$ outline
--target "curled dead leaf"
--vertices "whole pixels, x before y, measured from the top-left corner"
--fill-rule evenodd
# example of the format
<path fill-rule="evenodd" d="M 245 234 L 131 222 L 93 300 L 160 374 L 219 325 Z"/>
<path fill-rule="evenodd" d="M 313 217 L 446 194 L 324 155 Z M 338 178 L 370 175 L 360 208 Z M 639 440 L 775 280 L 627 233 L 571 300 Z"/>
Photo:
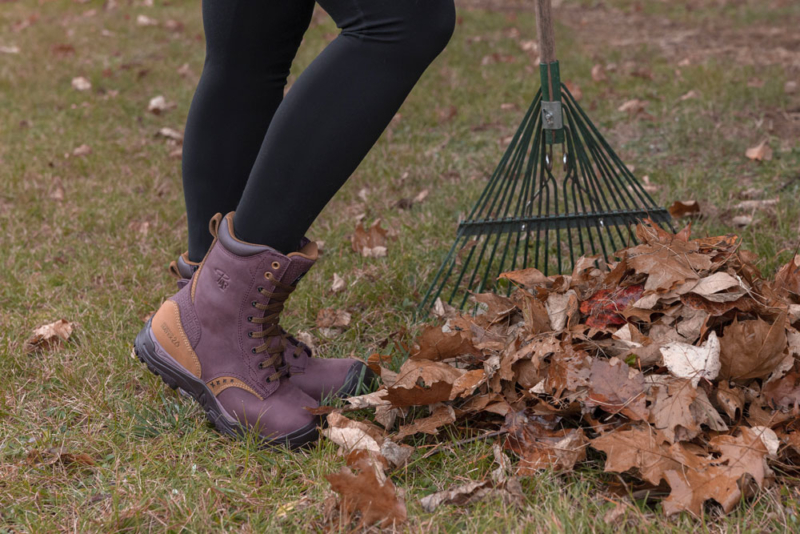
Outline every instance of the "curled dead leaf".
<path fill-rule="evenodd" d="M 36 328 L 33 332 L 33 335 L 24 343 L 24 353 L 30 353 L 44 351 L 53 349 L 62 346 L 64 342 L 68 341 L 74 329 L 75 324 L 63 319 L 61 319 L 52 323 L 46 324 Z"/>

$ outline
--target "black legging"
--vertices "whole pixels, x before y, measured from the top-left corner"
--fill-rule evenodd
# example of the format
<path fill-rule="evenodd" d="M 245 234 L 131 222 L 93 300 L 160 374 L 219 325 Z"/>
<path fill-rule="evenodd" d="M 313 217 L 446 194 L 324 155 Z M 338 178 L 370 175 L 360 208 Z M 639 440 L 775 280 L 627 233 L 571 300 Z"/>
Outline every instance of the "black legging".
<path fill-rule="evenodd" d="M 319 0 L 319 4 L 332 16 L 341 32 L 305 70 L 283 99 L 284 90 L 291 64 L 310 22 L 314 0 L 203 0 L 203 17 L 207 43 L 205 66 L 188 115 L 183 156 L 183 180 L 189 227 L 189 258 L 200 262 L 211 243 L 207 223 L 215 213 L 236 210 L 235 229 L 240 240 L 271 246 L 285 253 L 292 252 L 316 217 L 370 150 L 426 68 L 448 43 L 455 25 L 454 0 Z"/>

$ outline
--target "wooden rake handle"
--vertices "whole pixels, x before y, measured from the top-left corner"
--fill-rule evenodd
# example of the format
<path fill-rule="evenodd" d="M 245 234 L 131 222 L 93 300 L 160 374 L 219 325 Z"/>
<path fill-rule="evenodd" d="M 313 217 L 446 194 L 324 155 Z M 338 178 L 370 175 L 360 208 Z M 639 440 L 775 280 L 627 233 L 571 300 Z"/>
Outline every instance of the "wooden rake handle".
<path fill-rule="evenodd" d="M 551 0 L 535 0 L 535 10 L 539 43 L 540 64 L 548 64 L 556 61 L 553 22 L 551 7 Z"/>

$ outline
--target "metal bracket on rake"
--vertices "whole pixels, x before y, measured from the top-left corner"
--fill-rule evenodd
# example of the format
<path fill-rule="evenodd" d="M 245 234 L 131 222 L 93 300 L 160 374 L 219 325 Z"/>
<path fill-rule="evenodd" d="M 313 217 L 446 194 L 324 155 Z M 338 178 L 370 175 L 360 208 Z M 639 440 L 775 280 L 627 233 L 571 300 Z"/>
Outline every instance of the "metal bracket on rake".
<path fill-rule="evenodd" d="M 542 101 L 542 116 L 543 128 L 547 130 L 559 130 L 563 128 L 563 119 L 561 102 L 554 102 Z"/>

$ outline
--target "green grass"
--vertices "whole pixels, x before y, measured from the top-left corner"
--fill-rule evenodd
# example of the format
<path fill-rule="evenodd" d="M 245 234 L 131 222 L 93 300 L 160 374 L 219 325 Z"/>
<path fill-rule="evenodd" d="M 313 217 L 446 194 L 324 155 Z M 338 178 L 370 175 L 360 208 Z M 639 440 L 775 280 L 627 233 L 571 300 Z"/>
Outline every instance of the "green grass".
<path fill-rule="evenodd" d="M 150 7 L 127 1 L 108 11 L 100 1 L 5 2 L 0 10 L 0 46 L 19 46 L 19 54 L 0 54 L 0 375 L 0 532 L 103 531 L 203 531 L 324 530 L 329 486 L 323 477 L 343 462 L 327 441 L 306 453 L 269 452 L 216 435 L 199 408 L 171 391 L 130 356 L 132 341 L 147 315 L 174 290 L 165 265 L 184 250 L 186 234 L 178 159 L 168 156 L 175 147 L 153 134 L 165 125 L 181 131 L 203 59 L 202 30 L 198 2 L 175 0 Z M 452 44 L 427 72 L 386 134 L 311 229 L 311 237 L 326 242 L 322 259 L 293 297 L 284 323 L 293 330 L 312 332 L 322 356 L 365 356 L 383 348 L 388 336 L 407 344 L 412 338 L 414 308 L 454 236 L 457 218 L 468 210 L 503 151 L 499 140 L 513 133 L 523 112 L 500 110 L 504 102 L 525 108 L 537 88 L 537 67 L 507 30 L 515 26 L 527 40 L 534 25 L 530 11 L 509 19 L 508 13 L 463 9 Z M 611 37 L 626 30 L 595 23 L 615 12 L 595 2 L 566 2 L 558 37 L 563 78 L 582 87 L 582 105 L 637 175 L 649 175 L 659 203 L 697 198 L 710 214 L 694 224 L 696 235 L 731 232 L 732 207 L 745 189 L 761 188 L 765 198 L 782 197 L 776 208 L 755 212 L 753 224 L 741 232 L 746 246 L 759 254 L 763 271 L 769 274 L 798 249 L 800 174 L 799 95 L 784 94 L 784 83 L 798 73 L 779 61 L 750 64 L 713 51 L 684 67 L 654 43 L 615 46 Z M 632 501 L 621 524 L 605 525 L 602 516 L 618 502 L 630 502 L 607 489 L 620 481 L 599 471 L 599 457 L 572 475 L 525 478 L 526 503 L 520 510 L 492 500 L 466 508 L 442 507 L 433 514 L 423 512 L 418 498 L 466 481 L 486 478 L 494 467 L 489 443 L 475 443 L 419 461 L 393 479 L 407 494 L 410 531 L 651 531 L 756 532 L 797 528 L 798 492 L 793 488 L 773 489 L 721 519 L 713 510 L 706 517 L 665 519 L 657 506 Z M 756 10 L 760 22 L 790 33 L 800 20 L 791 2 L 757 10 L 754 2 L 691 2 L 696 9 L 680 14 L 666 2 L 644 2 L 641 18 L 671 16 L 677 29 L 696 29 L 712 18 L 717 26 L 735 30 Z M 387 259 L 364 259 L 351 252 L 348 238 L 360 213 L 397 231 Z M 80 325 L 64 349 L 29 356 L 21 348 L 33 327 L 64 317 Z M 352 327 L 334 340 L 321 339 L 313 323 L 321 307 L 345 308 L 353 314 Z M 300 73 L 336 31 L 331 21 L 321 16 L 308 32 L 293 72 Z M 96 466 L 29 465 L 27 454 L 52 448 L 90 455 Z M 634 121 L 616 109 L 632 97 L 647 100 L 653 121 Z M 746 159 L 743 152 L 766 137 L 775 151 L 773 160 L 759 164 Z M 158 117 L 146 111 L 149 98 L 161 94 L 177 106 Z M 429 188 L 427 200 L 405 212 L 393 207 L 398 199 L 412 196 Z M 589 71 L 596 64 L 611 65 L 608 84 L 593 83 Z M 512 54 L 516 61 L 481 66 L 481 58 L 491 53 Z M 328 292 L 334 272 L 346 278 L 348 289 L 335 295 Z M 78 92 L 70 86 L 76 75 L 92 81 L 92 91 Z M 136 26 L 139 13 L 161 21 L 160 27 Z M 37 12 L 39 19 L 17 32 L 11 26 Z M 162 27 L 169 18 L 186 25 L 180 33 Z M 439 111 L 456 105 L 456 117 L 442 122 Z M 70 155 L 82 143 L 92 146 L 88 157 Z M 58 55 L 54 46 L 74 45 L 75 54 Z M 652 71 L 652 80 L 628 74 L 636 68 Z M 631 10 L 631 1 L 607 2 L 616 9 Z M 64 188 L 64 200 L 50 198 L 58 182 Z M 186 62 L 194 73 L 184 78 L 175 71 Z M 437 441 L 417 441 L 420 456 Z M 680 97 L 693 88 L 701 96 L 681 102 Z M 765 81 L 761 89 L 746 86 L 753 77 Z M 613 44 L 597 47 L 597 31 Z M 367 187 L 367 203 L 357 194 Z M 585 31 L 576 17 L 587 17 Z"/>

